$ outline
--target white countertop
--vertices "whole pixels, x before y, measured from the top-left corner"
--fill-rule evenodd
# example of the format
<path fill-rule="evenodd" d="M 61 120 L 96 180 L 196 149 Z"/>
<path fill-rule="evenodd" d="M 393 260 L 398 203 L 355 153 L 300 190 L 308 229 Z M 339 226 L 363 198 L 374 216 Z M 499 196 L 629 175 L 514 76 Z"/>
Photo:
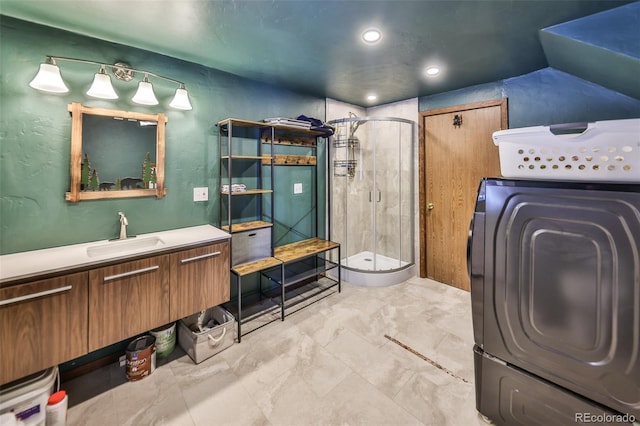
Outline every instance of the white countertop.
<path fill-rule="evenodd" d="M 136 242 L 150 238 L 155 238 L 159 239 L 158 243 L 152 246 L 136 247 L 127 247 L 120 251 L 89 256 L 88 248 L 107 247 L 111 244 L 122 244 L 120 240 L 103 240 L 38 250 L 17 253 L 0 256 L 0 284 L 10 281 L 21 279 L 83 267 L 97 265 L 114 260 L 121 260 L 142 254 L 149 254 L 204 243 L 225 240 L 231 238 L 230 234 L 210 225 L 202 225 L 138 235 L 125 241 L 125 245 L 129 242 Z"/>

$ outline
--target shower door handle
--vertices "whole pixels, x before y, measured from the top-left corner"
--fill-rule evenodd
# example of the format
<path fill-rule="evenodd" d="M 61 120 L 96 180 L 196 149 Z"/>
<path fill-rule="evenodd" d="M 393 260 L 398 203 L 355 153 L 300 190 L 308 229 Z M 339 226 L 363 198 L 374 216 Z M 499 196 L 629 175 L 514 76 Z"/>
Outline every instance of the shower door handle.
<path fill-rule="evenodd" d="M 378 198 L 377 202 L 379 203 L 381 200 L 381 191 L 378 190 L 377 193 L 378 191 Z"/>

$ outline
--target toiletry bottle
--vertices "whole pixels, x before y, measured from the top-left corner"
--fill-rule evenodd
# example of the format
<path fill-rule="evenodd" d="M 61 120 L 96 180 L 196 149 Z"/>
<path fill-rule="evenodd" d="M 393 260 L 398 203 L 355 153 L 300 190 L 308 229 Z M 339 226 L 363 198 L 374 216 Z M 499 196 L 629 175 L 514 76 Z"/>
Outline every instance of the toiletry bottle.
<path fill-rule="evenodd" d="M 49 398 L 46 409 L 46 426 L 66 426 L 68 398 L 65 390 L 61 390 L 52 394 Z"/>

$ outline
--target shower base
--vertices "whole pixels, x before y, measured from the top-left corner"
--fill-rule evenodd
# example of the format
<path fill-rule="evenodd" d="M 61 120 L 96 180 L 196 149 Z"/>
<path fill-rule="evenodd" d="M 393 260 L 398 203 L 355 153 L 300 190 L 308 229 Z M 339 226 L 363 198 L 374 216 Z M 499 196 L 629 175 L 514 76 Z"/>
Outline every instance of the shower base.
<path fill-rule="evenodd" d="M 345 258 L 341 260 L 342 270 L 342 279 L 354 285 L 373 287 L 383 287 L 401 283 L 415 276 L 414 264 L 385 256 L 379 254 L 375 255 L 371 252 L 365 251 Z"/>

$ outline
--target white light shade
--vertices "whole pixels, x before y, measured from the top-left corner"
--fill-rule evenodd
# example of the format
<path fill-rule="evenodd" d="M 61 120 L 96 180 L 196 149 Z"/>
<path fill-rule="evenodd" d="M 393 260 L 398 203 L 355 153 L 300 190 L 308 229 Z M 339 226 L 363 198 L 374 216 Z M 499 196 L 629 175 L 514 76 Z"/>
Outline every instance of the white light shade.
<path fill-rule="evenodd" d="M 110 78 L 105 72 L 104 66 L 102 66 L 99 73 L 95 74 L 93 82 L 91 86 L 87 92 L 86 91 L 87 95 L 97 98 L 106 99 L 118 99 L 118 96 L 114 90 L 112 86 Z"/>
<path fill-rule="evenodd" d="M 40 65 L 39 70 L 37 74 L 29 84 L 32 88 L 43 91 L 53 93 L 66 93 L 70 91 L 62 79 L 59 68 L 54 64 L 44 63 Z"/>
<path fill-rule="evenodd" d="M 138 89 L 136 93 L 132 99 L 133 102 L 144 105 L 156 105 L 159 103 L 153 91 L 152 84 L 148 82 L 148 78 L 145 76 L 144 80 L 139 83 Z"/>
<path fill-rule="evenodd" d="M 176 91 L 175 95 L 173 99 L 169 105 L 173 108 L 183 110 L 192 110 L 192 106 L 189 100 L 188 93 L 182 84 Z"/>

